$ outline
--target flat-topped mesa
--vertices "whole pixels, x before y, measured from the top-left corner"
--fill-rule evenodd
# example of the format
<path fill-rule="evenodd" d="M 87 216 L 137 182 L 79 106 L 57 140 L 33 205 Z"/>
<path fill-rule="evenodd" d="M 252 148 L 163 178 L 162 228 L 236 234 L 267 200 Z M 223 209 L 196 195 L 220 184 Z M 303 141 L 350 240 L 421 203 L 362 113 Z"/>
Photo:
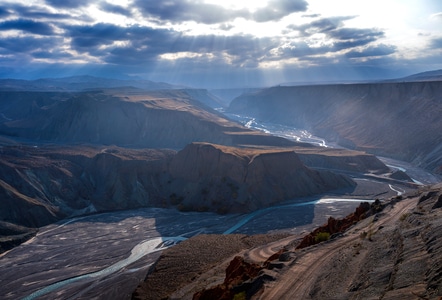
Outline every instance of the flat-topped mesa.
<path fill-rule="evenodd" d="M 180 209 L 186 210 L 215 211 L 219 213 L 246 212 L 269 206 L 285 200 L 317 194 L 332 190 L 356 185 L 350 178 L 330 172 L 312 170 L 304 165 L 293 150 L 264 148 L 265 149 L 249 148 L 237 148 L 204 143 L 192 143 L 179 152 L 172 160 L 169 167 L 169 171 L 173 179 L 170 183 L 171 189 L 176 192 L 171 197 L 171 202 Z"/>

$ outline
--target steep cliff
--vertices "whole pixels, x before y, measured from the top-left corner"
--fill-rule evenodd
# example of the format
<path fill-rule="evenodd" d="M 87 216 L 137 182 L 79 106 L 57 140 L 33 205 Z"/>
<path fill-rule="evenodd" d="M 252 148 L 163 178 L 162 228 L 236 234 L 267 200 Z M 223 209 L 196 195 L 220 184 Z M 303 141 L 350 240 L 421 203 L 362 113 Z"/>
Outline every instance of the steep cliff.
<path fill-rule="evenodd" d="M 317 171 L 310 169 L 304 165 L 293 150 L 285 149 L 236 148 L 204 143 L 192 143 L 178 153 L 172 160 L 170 166 L 170 173 L 173 178 L 171 190 L 175 191 L 174 200 L 184 209 L 217 211 L 222 213 L 229 212 L 245 212 L 268 206 L 285 200 L 322 193 L 329 190 L 353 186 L 356 184 L 349 178 L 326 171 Z"/>
<path fill-rule="evenodd" d="M 304 128 L 319 136 L 338 143 L 344 146 L 409 161 L 438 173 L 442 173 L 442 110 L 442 81 L 428 82 L 353 84 L 281 87 L 275 87 L 240 96 L 232 101 L 228 111 L 249 115 L 263 121 L 286 124 L 300 128 Z"/>
<path fill-rule="evenodd" d="M 106 148 L 99 148 L 80 146 L 72 147 L 50 146 L 43 147 L 9 146 L 0 148 L 0 193 L 2 200 L 0 204 L 0 220 L 29 227 L 39 227 L 53 222 L 67 216 L 78 215 L 102 211 L 134 208 L 144 206 L 161 206 L 163 197 L 162 180 L 167 180 L 167 165 L 170 158 L 176 152 L 167 150 L 132 150 L 114 147 Z"/>
<path fill-rule="evenodd" d="M 104 211 L 127 209 L 150 206 L 163 207 L 175 207 L 181 210 L 214 211 L 219 213 L 246 212 L 269 206 L 285 200 L 322 193 L 331 190 L 354 186 L 355 184 L 350 178 L 327 171 L 316 171 L 305 166 L 291 148 L 248 148 L 230 147 L 205 143 L 192 143 L 180 151 L 147 149 L 130 149 L 113 146 L 72 146 L 42 145 L 37 147 L 20 145 L 5 145 L 0 148 L 0 194 L 2 198 L 0 205 L 0 221 L 31 227 L 39 227 L 66 217 Z"/>

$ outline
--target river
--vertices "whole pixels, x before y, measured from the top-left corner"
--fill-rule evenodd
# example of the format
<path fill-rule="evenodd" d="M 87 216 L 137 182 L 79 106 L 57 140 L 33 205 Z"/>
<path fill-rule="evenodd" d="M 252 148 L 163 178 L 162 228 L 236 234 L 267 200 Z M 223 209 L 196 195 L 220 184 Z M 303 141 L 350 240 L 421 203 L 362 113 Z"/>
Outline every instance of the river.
<path fill-rule="evenodd" d="M 161 251 L 195 235 L 205 233 L 212 234 L 255 234 L 282 230 L 294 233 L 309 230 L 324 223 L 329 216 L 338 218 L 347 215 L 362 201 L 373 201 L 370 199 L 329 197 L 331 196 L 296 200 L 243 215 L 219 215 L 211 213 L 181 212 L 171 209 L 147 208 L 129 211 L 98 214 L 68 220 L 41 228 L 36 237 L 0 256 L 0 299 L 71 299 L 95 297 L 111 297 L 115 293 L 129 299 L 132 292 L 158 258 Z M 235 115 L 229 115 L 249 127 L 294 140 L 316 144 L 322 147 L 335 147 L 323 139 L 312 135 L 307 131 L 276 124 L 262 124 L 251 118 Z M 430 183 L 440 180 L 431 174 L 407 164 L 385 158 L 384 160 L 390 167 L 406 171 L 410 170 L 417 183 Z M 401 187 L 383 183 L 383 196 L 401 195 L 404 191 Z"/>

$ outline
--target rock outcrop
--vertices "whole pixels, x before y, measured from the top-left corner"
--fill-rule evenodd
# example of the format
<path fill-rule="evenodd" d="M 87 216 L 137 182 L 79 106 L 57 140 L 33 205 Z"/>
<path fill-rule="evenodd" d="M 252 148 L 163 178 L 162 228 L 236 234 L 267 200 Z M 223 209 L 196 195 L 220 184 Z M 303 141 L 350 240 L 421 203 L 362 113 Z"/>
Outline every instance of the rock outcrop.
<path fill-rule="evenodd" d="M 65 217 L 103 211 L 134 208 L 145 206 L 161 206 L 164 198 L 162 186 L 162 179 L 167 180 L 167 163 L 176 152 L 169 150 L 132 150 L 114 147 L 103 148 L 80 146 L 73 147 L 51 146 L 32 147 L 26 146 L 5 146 L 0 149 L 0 193 L 2 200 L 0 204 L 0 220 L 28 227 L 39 227 L 53 222 Z"/>
<path fill-rule="evenodd" d="M 303 164 L 294 151 L 287 148 L 237 148 L 204 143 L 192 143 L 181 151 L 146 149 L 132 149 L 113 147 L 43 145 L 35 147 L 20 145 L 3 146 L 0 150 L 0 194 L 2 198 L 0 205 L 0 220 L 27 227 L 39 227 L 67 217 L 97 212 L 136 208 L 149 206 L 162 207 L 175 207 L 181 210 L 210 211 L 221 213 L 248 212 L 275 204 L 285 200 L 322 193 L 327 191 L 356 185 L 350 178 L 327 171 L 318 171 L 310 169 Z"/>
<path fill-rule="evenodd" d="M 385 206 L 377 200 L 370 205 L 368 202 L 362 202 L 355 210 L 355 212 L 341 219 L 336 219 L 330 216 L 326 224 L 317 228 L 309 234 L 304 237 L 296 249 L 300 249 L 308 247 L 319 243 L 323 241 L 327 240 L 334 235 L 345 232 L 348 228 L 360 221 L 372 215 L 381 211 Z"/>
<path fill-rule="evenodd" d="M 343 146 L 408 161 L 424 167 L 434 172 L 442 173 L 442 120 L 440 116 L 442 112 L 442 81 L 433 81 L 430 82 L 380 83 L 302 86 L 282 87 L 275 87 L 240 96 L 232 101 L 228 111 L 248 115 L 262 121 L 284 124 L 308 130 L 314 134 L 336 142 Z"/>
<path fill-rule="evenodd" d="M 226 270 L 226 275 L 223 283 L 212 288 L 195 293 L 193 299 L 198 300 L 220 299 L 225 300 L 234 299 L 235 295 L 243 294 L 243 298 L 250 299 L 250 295 L 246 295 L 246 290 L 236 286 L 243 284 L 248 281 L 249 285 L 257 285 L 256 290 L 262 288 L 256 282 L 256 278 L 263 268 L 263 266 L 256 264 L 247 262 L 240 256 L 236 256 L 230 263 Z"/>

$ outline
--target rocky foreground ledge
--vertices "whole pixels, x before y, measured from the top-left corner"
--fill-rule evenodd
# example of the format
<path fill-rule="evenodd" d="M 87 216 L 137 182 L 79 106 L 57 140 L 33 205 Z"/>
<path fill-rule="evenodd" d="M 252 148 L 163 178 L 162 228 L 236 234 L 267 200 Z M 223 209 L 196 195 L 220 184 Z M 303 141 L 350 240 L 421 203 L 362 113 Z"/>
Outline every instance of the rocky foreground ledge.
<path fill-rule="evenodd" d="M 295 236 L 262 235 L 253 237 L 235 235 L 225 236 L 204 235 L 198 236 L 164 252 L 151 273 L 133 295 L 133 299 L 335 299 L 439 299 L 442 295 L 442 201 L 442 184 L 425 188 L 413 194 L 393 198 L 384 203 L 363 204 L 352 214 L 341 220 L 329 219 L 328 223 L 303 238 Z"/>

